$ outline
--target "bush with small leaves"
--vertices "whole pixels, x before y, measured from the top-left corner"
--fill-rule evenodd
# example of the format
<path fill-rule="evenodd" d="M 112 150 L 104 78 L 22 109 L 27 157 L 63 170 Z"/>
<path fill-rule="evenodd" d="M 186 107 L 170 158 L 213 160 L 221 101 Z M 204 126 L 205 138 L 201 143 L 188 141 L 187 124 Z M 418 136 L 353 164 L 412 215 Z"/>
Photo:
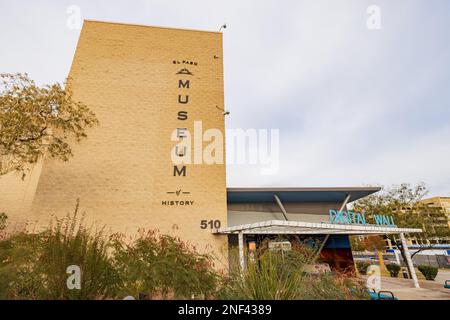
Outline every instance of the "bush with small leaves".
<path fill-rule="evenodd" d="M 428 280 L 434 280 L 436 277 L 438 273 L 438 268 L 432 266 L 426 265 L 420 265 L 418 268 L 421 273 L 423 274 L 427 281 Z"/>
<path fill-rule="evenodd" d="M 215 292 L 219 277 L 213 267 L 213 259 L 211 255 L 198 253 L 194 247 L 176 237 L 160 234 L 155 231 L 151 230 L 141 232 L 138 238 L 130 243 L 125 242 L 121 234 L 113 235 L 111 239 L 114 250 L 114 265 L 120 276 L 120 294 L 124 296 L 132 295 L 137 298 L 140 294 L 144 294 L 148 299 L 197 298 L 209 298 Z"/>
<path fill-rule="evenodd" d="M 101 299 L 114 298 L 117 291 L 118 277 L 108 250 L 109 244 L 101 231 L 95 231 L 85 227 L 82 219 L 77 218 L 78 210 L 78 204 L 75 213 L 57 221 L 42 232 L 37 234 L 22 233 L 13 235 L 0 242 L 0 299 L 60 299 L 64 300 L 69 299 Z M 67 268 L 73 265 L 81 268 L 80 289 L 72 289 L 67 286 L 68 277 Z"/>
<path fill-rule="evenodd" d="M 247 263 L 246 269 L 242 272 L 238 269 L 234 270 L 225 278 L 217 295 L 217 299 L 266 300 L 339 300 L 368 299 L 368 293 L 362 284 L 355 279 L 336 273 L 328 273 L 312 274 L 306 271 L 314 256 L 312 250 L 305 246 L 295 245 L 292 250 L 286 251 L 281 250 L 277 251 L 259 249 L 246 259 Z"/>
<path fill-rule="evenodd" d="M 365 261 L 356 261 L 355 263 L 358 271 L 361 275 L 365 275 L 367 274 L 367 270 L 368 268 L 371 264 L 369 262 Z"/>
<path fill-rule="evenodd" d="M 387 270 L 390 272 L 391 277 L 398 277 L 399 273 L 401 269 L 400 265 L 392 263 L 386 265 Z"/>

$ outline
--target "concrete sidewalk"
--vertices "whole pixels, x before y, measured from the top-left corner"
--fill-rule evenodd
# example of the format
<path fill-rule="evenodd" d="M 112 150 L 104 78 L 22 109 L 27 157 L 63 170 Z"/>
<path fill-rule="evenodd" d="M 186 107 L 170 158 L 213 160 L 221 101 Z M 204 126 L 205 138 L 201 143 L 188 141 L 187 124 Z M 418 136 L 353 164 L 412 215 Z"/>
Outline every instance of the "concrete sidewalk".
<path fill-rule="evenodd" d="M 413 283 L 410 279 L 386 277 L 381 277 L 381 290 L 392 291 L 396 297 L 402 300 L 450 300 L 450 289 L 446 289 L 443 287 L 445 280 L 450 280 L 450 271 L 445 271 L 439 270 L 438 276 L 436 277 L 435 281 L 419 280 L 420 289 L 415 288 Z"/>

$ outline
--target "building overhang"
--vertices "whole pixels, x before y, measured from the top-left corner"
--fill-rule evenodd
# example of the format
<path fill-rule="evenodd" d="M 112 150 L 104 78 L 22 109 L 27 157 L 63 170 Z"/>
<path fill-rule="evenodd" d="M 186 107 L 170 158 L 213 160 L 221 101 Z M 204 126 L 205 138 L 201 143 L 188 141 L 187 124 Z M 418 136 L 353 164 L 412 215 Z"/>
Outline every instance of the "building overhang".
<path fill-rule="evenodd" d="M 362 198 L 379 191 L 382 188 L 376 187 L 327 187 L 325 188 L 318 187 L 314 188 L 227 188 L 227 203 L 274 203 L 274 195 L 277 195 L 283 203 L 317 202 L 342 203 L 349 194 L 350 196 L 350 202 L 355 201 Z"/>
<path fill-rule="evenodd" d="M 349 235 L 379 235 L 388 234 L 411 233 L 421 233 L 423 229 L 390 227 L 385 227 L 373 225 L 352 225 L 342 224 L 316 223 L 296 221 L 271 220 L 229 227 L 215 230 L 213 233 L 218 234 L 301 234 L 311 235 L 316 234 L 327 234 L 332 235 L 336 234 Z"/>

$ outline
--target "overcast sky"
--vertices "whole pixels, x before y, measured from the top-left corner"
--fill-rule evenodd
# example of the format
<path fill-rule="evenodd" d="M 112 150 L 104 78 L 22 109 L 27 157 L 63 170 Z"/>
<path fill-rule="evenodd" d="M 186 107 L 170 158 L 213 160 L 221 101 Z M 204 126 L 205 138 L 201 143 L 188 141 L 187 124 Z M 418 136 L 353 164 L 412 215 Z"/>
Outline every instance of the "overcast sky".
<path fill-rule="evenodd" d="M 83 18 L 109 21 L 217 31 L 224 22 L 229 26 L 224 32 L 226 108 L 232 112 L 227 118 L 227 128 L 280 129 L 280 168 L 276 175 L 261 175 L 258 166 L 228 166 L 228 186 L 357 186 L 365 184 L 392 184 L 426 182 L 433 195 L 450 195 L 450 0 L 367 1 L 363 0 L 253 1 L 176 1 L 170 0 L 110 1 L 49 1 L 0 0 L 0 72 L 27 72 L 40 83 L 61 81 L 67 76 L 80 31 L 67 28 L 67 8 L 71 5 L 79 6 Z M 377 5 L 381 11 L 380 29 L 374 30 L 367 27 L 369 5 Z"/>

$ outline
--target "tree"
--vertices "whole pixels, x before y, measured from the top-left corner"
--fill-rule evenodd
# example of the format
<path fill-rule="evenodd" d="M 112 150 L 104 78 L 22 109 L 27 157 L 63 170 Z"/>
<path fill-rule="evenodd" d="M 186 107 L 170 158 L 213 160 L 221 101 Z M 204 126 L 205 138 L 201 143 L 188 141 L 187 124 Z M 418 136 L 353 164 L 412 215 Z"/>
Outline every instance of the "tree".
<path fill-rule="evenodd" d="M 43 86 L 39 86 L 25 74 L 19 73 L 15 74 L 0 74 L 0 176 L 10 172 L 19 172 L 23 178 L 31 165 L 36 163 L 38 159 L 46 154 L 54 158 L 67 162 L 73 154 L 69 140 L 78 142 L 82 139 L 87 137 L 86 129 L 99 124 L 95 114 L 84 104 L 75 100 L 69 86 L 57 83 Z"/>
<path fill-rule="evenodd" d="M 381 191 L 356 201 L 353 206 L 354 211 L 361 212 L 370 218 L 375 214 L 383 214 L 393 216 L 395 222 L 398 227 L 411 228 L 421 228 L 424 232 L 415 234 L 415 238 L 423 241 L 432 238 L 446 238 L 450 237 L 450 229 L 447 227 L 441 227 L 443 217 L 446 222 L 445 213 L 440 207 L 430 207 L 420 202 L 428 192 L 424 183 L 420 183 L 415 186 L 406 183 L 397 186 L 393 186 L 389 188 L 383 186 Z M 399 240 L 395 243 L 399 249 L 404 260 L 406 261 L 404 249 Z M 417 253 L 424 250 L 432 249 L 433 245 L 423 247 L 413 254 L 413 256 Z M 391 235 L 390 237 L 391 241 L 396 241 Z"/>
<path fill-rule="evenodd" d="M 440 227 L 445 216 L 445 212 L 440 207 L 431 207 L 420 202 L 428 192 L 427 188 L 424 183 L 420 183 L 415 186 L 406 183 L 400 185 L 389 187 L 382 187 L 381 191 L 359 200 L 354 203 L 353 208 L 355 211 L 364 213 L 367 217 L 372 218 L 374 214 L 383 214 L 393 216 L 395 222 L 398 227 L 411 228 L 421 228 L 424 232 L 413 235 L 419 240 L 425 240 L 431 238 L 443 238 L 450 237 L 450 231 L 448 227 Z"/>
<path fill-rule="evenodd" d="M 368 236 L 364 237 L 354 236 L 350 237 L 351 245 L 352 250 L 359 251 L 371 251 L 371 250 L 375 251 L 378 257 L 379 264 L 380 268 L 385 268 L 385 264 L 383 258 L 382 251 L 385 247 L 385 243 L 382 237 L 376 235 L 374 236 Z"/>
<path fill-rule="evenodd" d="M 353 250 L 358 251 L 362 251 L 381 250 L 385 247 L 385 243 L 381 237 L 379 236 L 370 236 L 364 237 L 354 236 L 352 237 L 351 238 L 351 246 Z"/>

